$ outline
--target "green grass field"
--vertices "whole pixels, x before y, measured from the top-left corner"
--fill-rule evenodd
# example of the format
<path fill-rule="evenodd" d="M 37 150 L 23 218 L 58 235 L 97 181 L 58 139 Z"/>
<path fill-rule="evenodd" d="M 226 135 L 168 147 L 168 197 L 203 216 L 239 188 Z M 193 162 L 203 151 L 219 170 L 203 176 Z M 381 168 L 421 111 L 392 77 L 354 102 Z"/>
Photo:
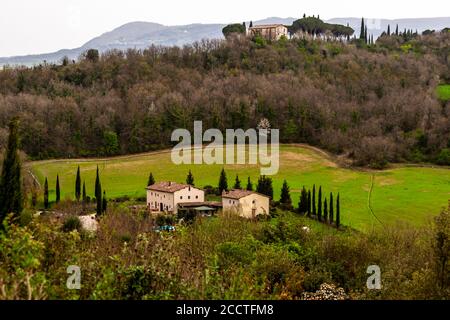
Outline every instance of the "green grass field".
<path fill-rule="evenodd" d="M 450 100 L 450 85 L 441 85 L 437 87 L 437 92 L 439 99 L 446 101 Z"/>
<path fill-rule="evenodd" d="M 450 168 L 427 168 L 405 167 L 382 171 L 358 171 L 339 167 L 325 155 L 309 148 L 286 145 L 280 149 L 280 169 L 277 175 L 273 176 L 274 182 L 275 199 L 278 199 L 283 180 L 287 179 L 291 189 L 291 193 L 294 203 L 297 204 L 300 190 L 304 186 L 311 189 L 313 184 L 321 185 L 325 195 L 340 192 L 342 223 L 360 230 L 366 230 L 380 225 L 393 223 L 397 221 L 406 221 L 414 225 L 422 225 L 440 212 L 441 208 L 445 206 L 450 198 Z M 96 167 L 100 168 L 102 186 L 107 191 L 107 197 L 114 197 L 128 195 L 133 197 L 144 196 L 148 176 L 151 171 L 157 180 L 170 180 L 184 183 L 189 168 L 193 172 L 196 186 L 217 185 L 222 165 L 173 165 L 169 151 L 142 155 L 101 160 L 63 160 L 32 162 L 29 165 L 41 183 L 48 177 L 50 189 L 50 198 L 54 200 L 56 173 L 60 176 L 62 197 L 74 197 L 74 184 L 77 166 L 80 165 L 82 178 L 86 183 L 88 195 L 93 196 Z M 248 175 L 256 185 L 259 174 L 259 167 L 255 165 L 225 165 L 228 177 L 229 187 L 233 185 L 237 173 L 245 187 Z M 373 180 L 373 189 L 371 197 L 371 206 L 377 218 L 369 211 L 368 200 Z"/>

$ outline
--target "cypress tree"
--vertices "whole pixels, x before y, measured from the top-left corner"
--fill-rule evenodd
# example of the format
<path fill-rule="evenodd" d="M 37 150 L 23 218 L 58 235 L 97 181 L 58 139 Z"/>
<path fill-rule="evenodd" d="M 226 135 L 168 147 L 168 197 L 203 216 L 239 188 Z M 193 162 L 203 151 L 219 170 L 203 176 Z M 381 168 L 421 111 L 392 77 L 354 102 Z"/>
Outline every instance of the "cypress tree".
<path fill-rule="evenodd" d="M 49 198 L 48 181 L 46 177 L 44 185 L 44 208 L 47 209 L 49 208 Z"/>
<path fill-rule="evenodd" d="M 339 228 L 340 224 L 340 195 L 338 192 L 336 203 L 336 227 Z"/>
<path fill-rule="evenodd" d="M 328 209 L 327 200 L 325 197 L 324 204 L 324 222 L 328 222 Z"/>
<path fill-rule="evenodd" d="M 290 194 L 290 190 L 288 184 L 286 180 L 284 180 L 281 191 L 281 194 L 280 203 L 288 207 L 292 206 L 292 202 Z"/>
<path fill-rule="evenodd" d="M 307 199 L 307 216 L 309 217 L 311 214 L 311 192 L 309 189 Z"/>
<path fill-rule="evenodd" d="M 96 181 L 95 182 L 95 193 L 97 205 L 96 210 L 97 214 L 100 215 L 102 214 L 102 191 L 100 179 L 99 174 L 99 169 L 97 165 Z"/>
<path fill-rule="evenodd" d="M 320 185 L 318 195 L 318 211 L 317 216 L 318 214 L 318 220 L 321 221 L 322 217 L 322 188 Z"/>
<path fill-rule="evenodd" d="M 307 199 L 308 195 L 305 187 L 304 186 L 301 192 L 299 203 L 298 210 L 300 214 L 304 214 L 307 213 Z"/>
<path fill-rule="evenodd" d="M 253 22 L 251 21 L 250 20 L 249 28 L 252 28 L 253 26 Z"/>
<path fill-rule="evenodd" d="M 192 173 L 190 169 L 189 171 L 186 179 L 186 184 L 194 186 L 194 178 Z"/>
<path fill-rule="evenodd" d="M 399 34 L 399 27 L 397 23 L 396 28 L 395 35 L 398 36 Z"/>
<path fill-rule="evenodd" d="M 365 29 L 365 33 L 364 38 L 367 45 L 369 40 L 368 35 L 368 29 L 366 25 Z"/>
<path fill-rule="evenodd" d="M 224 169 L 225 168 L 223 168 L 220 174 L 219 182 L 218 186 L 218 190 L 221 195 L 223 192 L 228 190 L 228 186 L 226 173 Z"/>
<path fill-rule="evenodd" d="M 360 39 L 365 39 L 365 25 L 364 18 L 362 18 L 361 24 L 360 35 Z"/>
<path fill-rule="evenodd" d="M 253 185 L 250 179 L 250 177 L 248 177 L 248 180 L 246 190 L 249 191 L 253 191 Z"/>
<path fill-rule="evenodd" d="M 241 189 L 241 181 L 239 179 L 238 175 L 236 175 L 234 187 L 232 188 L 237 189 Z"/>
<path fill-rule="evenodd" d="M 147 184 L 147 186 L 151 186 L 151 185 L 155 184 L 155 180 L 152 173 L 150 173 Z"/>
<path fill-rule="evenodd" d="M 391 34 L 390 25 L 388 25 L 387 34 L 389 37 Z"/>
<path fill-rule="evenodd" d="M 313 185 L 312 200 L 312 213 L 315 217 L 317 215 L 316 204 L 316 191 L 315 184 Z"/>
<path fill-rule="evenodd" d="M 81 195 L 81 181 L 80 166 L 78 166 L 76 178 L 75 187 L 75 192 L 76 200 L 79 201 L 80 201 Z"/>
<path fill-rule="evenodd" d="M 56 203 L 59 203 L 60 201 L 60 190 L 59 175 L 57 175 L 56 184 Z"/>
<path fill-rule="evenodd" d="M 334 214 L 333 199 L 333 195 L 334 194 L 330 193 L 330 209 L 329 213 L 330 219 L 330 224 L 333 224 L 334 220 Z"/>
<path fill-rule="evenodd" d="M 9 124 L 9 136 L 2 168 L 2 171 L 0 179 L 0 224 L 8 213 L 14 213 L 16 218 L 20 215 L 23 209 L 22 181 L 21 176 L 21 165 L 18 153 L 19 138 L 18 129 L 18 120 L 14 119 Z"/>
<path fill-rule="evenodd" d="M 82 198 L 83 202 L 86 202 L 87 198 L 86 191 L 85 181 L 83 181 L 83 185 Z"/>
<path fill-rule="evenodd" d="M 107 204 L 106 193 L 107 192 L 103 191 L 102 207 L 102 211 L 104 214 L 107 210 Z"/>

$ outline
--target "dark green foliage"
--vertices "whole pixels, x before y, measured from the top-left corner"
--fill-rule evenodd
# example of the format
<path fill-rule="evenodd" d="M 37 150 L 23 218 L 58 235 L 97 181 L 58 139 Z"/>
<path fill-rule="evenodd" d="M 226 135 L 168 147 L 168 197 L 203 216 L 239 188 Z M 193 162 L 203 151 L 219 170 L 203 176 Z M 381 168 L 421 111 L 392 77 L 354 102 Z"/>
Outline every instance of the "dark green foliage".
<path fill-rule="evenodd" d="M 19 143 L 18 120 L 12 120 L 9 125 L 9 136 L 2 168 L 2 171 L 0 179 L 0 223 L 3 221 L 7 214 L 14 213 L 15 218 L 19 218 L 23 208 L 22 182 L 21 175 L 21 165 L 18 153 Z"/>
<path fill-rule="evenodd" d="M 223 168 L 220 174 L 218 186 L 218 190 L 219 194 L 222 194 L 223 192 L 228 190 L 228 185 L 226 173 L 224 169 L 225 168 Z"/>
<path fill-rule="evenodd" d="M 44 208 L 47 209 L 49 208 L 49 193 L 48 184 L 48 180 L 49 179 L 45 178 L 44 189 Z"/>
<path fill-rule="evenodd" d="M 81 222 L 79 218 L 75 216 L 71 216 L 66 219 L 63 224 L 62 229 L 65 232 L 70 232 L 76 230 L 80 232 L 81 232 L 82 228 L 82 226 Z"/>
<path fill-rule="evenodd" d="M 225 37 L 228 37 L 233 34 L 244 34 L 246 33 L 246 29 L 243 24 L 231 24 L 229 25 L 228 25 L 222 29 L 222 32 Z"/>
<path fill-rule="evenodd" d="M 436 163 L 442 165 L 450 165 L 450 148 L 445 148 L 444 150 L 443 148 L 437 158 Z"/>
<path fill-rule="evenodd" d="M 253 191 L 253 185 L 251 181 L 250 177 L 248 177 L 248 180 L 246 188 L 247 191 Z"/>
<path fill-rule="evenodd" d="M 316 204 L 316 189 L 315 185 L 313 185 L 312 198 L 312 213 L 315 217 L 317 215 Z"/>
<path fill-rule="evenodd" d="M 364 40 L 365 40 L 365 22 L 363 17 L 361 23 L 360 34 L 359 39 Z"/>
<path fill-rule="evenodd" d="M 340 226 L 340 195 L 338 192 L 336 203 L 336 227 L 339 228 Z"/>
<path fill-rule="evenodd" d="M 299 213 L 302 214 L 306 214 L 308 210 L 308 203 L 307 205 L 308 199 L 308 194 L 305 187 L 303 187 L 301 192 L 300 197 L 298 208 Z"/>
<path fill-rule="evenodd" d="M 86 61 L 87 60 L 91 62 L 95 62 L 94 63 L 99 61 L 99 56 L 100 58 L 99 51 L 96 49 L 89 49 L 85 54 Z"/>
<path fill-rule="evenodd" d="M 318 219 L 320 222 L 322 219 L 322 188 L 320 185 L 318 195 L 318 209 L 317 213 Z"/>
<path fill-rule="evenodd" d="M 56 203 L 59 203 L 60 201 L 60 190 L 59 175 L 57 175 L 56 183 L 56 187 L 55 191 L 56 195 Z"/>
<path fill-rule="evenodd" d="M 351 27 L 335 24 L 331 24 L 323 22 L 320 18 L 310 17 L 306 17 L 301 19 L 294 21 L 292 25 L 288 28 L 290 33 L 294 34 L 299 31 L 305 32 L 314 35 L 320 35 L 325 33 L 329 31 L 336 37 L 345 37 L 350 36 L 355 32 Z"/>
<path fill-rule="evenodd" d="M 194 177 L 191 171 L 192 170 L 189 170 L 186 180 L 186 184 L 194 186 Z"/>
<path fill-rule="evenodd" d="M 153 175 L 154 174 L 150 173 L 147 184 L 147 186 L 151 186 L 151 185 L 155 184 L 155 180 Z"/>
<path fill-rule="evenodd" d="M 308 190 L 307 203 L 307 216 L 310 217 L 311 215 L 312 207 L 312 203 L 311 190 Z"/>
<path fill-rule="evenodd" d="M 270 178 L 266 176 L 262 175 L 264 176 L 260 176 L 257 187 L 256 191 L 261 194 L 265 195 L 273 199 L 273 193 L 272 178 Z"/>
<path fill-rule="evenodd" d="M 87 199 L 86 189 L 85 182 L 84 180 L 83 182 L 82 197 L 83 202 L 85 203 Z"/>
<path fill-rule="evenodd" d="M 97 215 L 101 215 L 103 211 L 102 208 L 103 208 L 102 195 L 102 190 L 99 173 L 99 169 L 97 165 L 96 179 L 95 182 L 95 192 L 96 202 L 97 204 L 96 209 Z"/>
<path fill-rule="evenodd" d="M 328 207 L 327 200 L 325 197 L 324 204 L 324 209 L 323 220 L 324 222 L 328 222 Z"/>
<path fill-rule="evenodd" d="M 330 193 L 330 201 L 329 216 L 329 220 L 330 224 L 333 224 L 334 220 L 334 210 L 333 195 L 334 194 Z"/>
<path fill-rule="evenodd" d="M 241 189 L 241 181 L 239 179 L 238 175 L 236 175 L 234 187 L 233 185 L 234 190 L 235 189 Z"/>
<path fill-rule="evenodd" d="M 78 166 L 76 177 L 75 186 L 75 196 L 78 202 L 80 200 L 81 196 L 81 181 L 80 166 Z"/>
<path fill-rule="evenodd" d="M 290 189 L 286 180 L 284 180 L 283 185 L 281 191 L 280 203 L 281 203 L 284 209 L 292 209 L 292 201 L 290 193 Z"/>

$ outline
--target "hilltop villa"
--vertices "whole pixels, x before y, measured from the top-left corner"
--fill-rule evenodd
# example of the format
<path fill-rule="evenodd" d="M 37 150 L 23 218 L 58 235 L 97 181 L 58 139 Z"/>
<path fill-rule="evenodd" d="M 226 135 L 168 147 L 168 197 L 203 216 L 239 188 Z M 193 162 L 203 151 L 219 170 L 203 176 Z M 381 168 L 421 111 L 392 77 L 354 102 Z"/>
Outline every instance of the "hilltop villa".
<path fill-rule="evenodd" d="M 235 211 L 241 216 L 246 218 L 250 218 L 254 219 L 259 215 L 269 215 L 269 206 L 270 198 L 266 196 L 252 191 L 242 190 L 230 190 L 232 191 L 222 193 L 222 202 L 223 210 Z"/>
<path fill-rule="evenodd" d="M 147 206 L 151 211 L 162 212 L 166 211 L 169 212 L 177 213 L 178 211 L 179 204 L 194 203 L 200 203 L 205 201 L 204 191 L 193 186 L 185 184 L 181 184 L 174 182 L 159 182 L 147 187 Z"/>
<path fill-rule="evenodd" d="M 271 24 L 269 25 L 263 25 L 253 26 L 249 28 L 248 32 L 250 36 L 254 36 L 259 35 L 263 37 L 268 40 L 278 40 L 283 36 L 289 37 L 288 36 L 288 28 L 285 26 L 281 24 Z"/>

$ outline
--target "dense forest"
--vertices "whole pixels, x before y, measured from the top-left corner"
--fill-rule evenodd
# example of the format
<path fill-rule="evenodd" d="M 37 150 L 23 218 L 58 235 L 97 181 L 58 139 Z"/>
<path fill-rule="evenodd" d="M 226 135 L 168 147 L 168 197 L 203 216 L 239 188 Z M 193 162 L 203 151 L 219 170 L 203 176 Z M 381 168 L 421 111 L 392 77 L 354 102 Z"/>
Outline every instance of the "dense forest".
<path fill-rule="evenodd" d="M 107 156 L 142 152 L 171 146 L 170 133 L 177 128 L 192 128 L 194 120 L 204 120 L 203 128 L 255 128 L 261 118 L 268 118 L 273 128 L 281 129 L 281 143 L 307 143 L 353 159 L 355 165 L 383 166 L 390 162 L 433 162 L 450 165 L 450 103 L 437 98 L 436 87 L 450 82 L 450 32 L 436 32 L 407 38 L 394 35 L 384 35 L 375 44 L 317 39 L 284 39 L 270 44 L 262 39 L 230 37 L 226 40 L 205 41 L 184 47 L 151 47 L 146 50 L 113 51 L 100 55 L 92 49 L 75 62 L 65 59 L 58 65 L 44 64 L 30 68 L 4 67 L 0 74 L 0 146 L 4 147 L 7 140 L 7 125 L 13 117 L 19 116 L 22 150 L 32 159 Z"/>

